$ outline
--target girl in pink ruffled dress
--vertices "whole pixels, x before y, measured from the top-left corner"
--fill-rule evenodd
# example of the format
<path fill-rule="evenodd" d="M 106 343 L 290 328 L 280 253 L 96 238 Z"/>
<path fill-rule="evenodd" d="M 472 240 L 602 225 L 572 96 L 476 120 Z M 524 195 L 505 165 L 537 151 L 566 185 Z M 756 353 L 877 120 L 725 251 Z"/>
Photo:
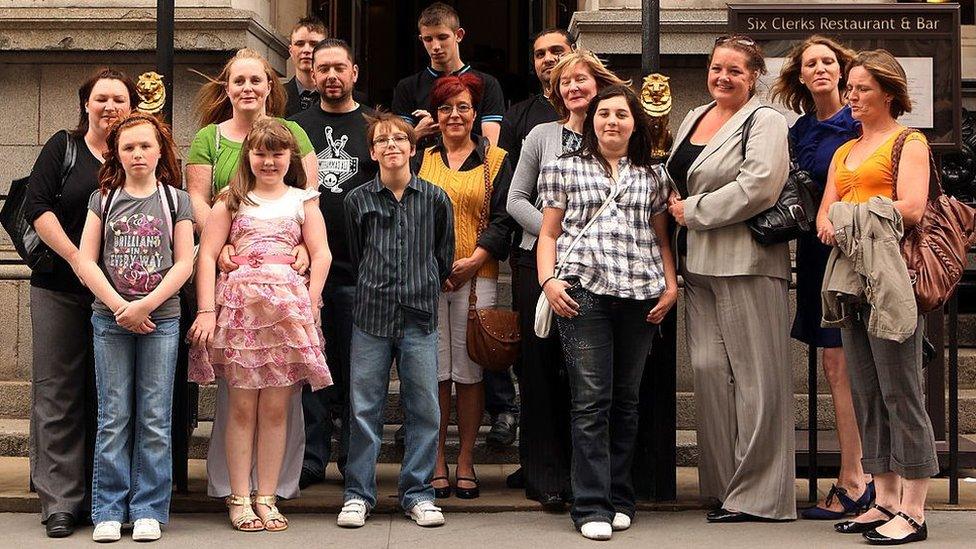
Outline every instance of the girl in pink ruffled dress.
<path fill-rule="evenodd" d="M 225 446 L 232 495 L 226 499 L 231 522 L 235 529 L 279 531 L 287 528 L 287 520 L 275 507 L 275 496 L 285 450 L 287 409 L 293 392 L 306 382 L 315 390 L 333 383 L 325 361 L 320 325 L 321 295 L 331 260 L 324 221 L 318 205 L 318 191 L 304 189 L 306 182 L 296 141 L 284 125 L 270 117 L 257 122 L 243 143 L 239 175 L 217 199 L 202 235 L 196 274 L 198 315 L 188 334 L 192 342 L 189 380 L 204 384 L 223 377 L 230 390 Z M 309 282 L 291 268 L 293 248 L 304 241 L 311 258 Z M 237 254 L 231 259 L 241 267 L 216 279 L 216 258 L 226 244 L 232 244 Z M 255 453 L 257 469 L 257 497 L 251 498 L 250 474 Z"/>

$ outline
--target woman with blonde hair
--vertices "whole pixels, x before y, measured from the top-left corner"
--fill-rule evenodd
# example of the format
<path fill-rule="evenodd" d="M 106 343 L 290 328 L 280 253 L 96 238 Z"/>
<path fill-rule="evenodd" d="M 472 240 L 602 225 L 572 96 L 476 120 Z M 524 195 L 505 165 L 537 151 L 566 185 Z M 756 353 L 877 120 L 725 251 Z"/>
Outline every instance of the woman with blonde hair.
<path fill-rule="evenodd" d="M 518 281 L 519 302 L 525 304 L 520 310 L 521 346 L 521 371 L 518 378 L 522 410 L 520 417 L 520 458 L 527 498 L 538 500 L 547 511 L 562 511 L 573 498 L 570 483 L 570 465 L 571 457 L 569 388 L 559 338 L 555 335 L 545 339 L 536 337 L 533 329 L 535 305 L 542 293 L 538 280 L 536 262 L 536 239 L 542 227 L 542 204 L 538 194 L 538 179 L 544 165 L 554 161 L 561 155 L 580 149 L 588 105 L 599 91 L 611 85 L 628 84 L 612 73 L 591 51 L 579 50 L 563 55 L 551 72 L 549 98 L 561 120 L 537 125 L 525 138 L 512 181 L 507 204 L 508 211 L 523 230 Z"/>
<path fill-rule="evenodd" d="M 852 520 L 834 525 L 840 533 L 862 533 L 871 544 L 894 545 L 927 539 L 924 508 L 929 478 L 939 471 L 932 424 L 926 411 L 922 367 L 923 316 L 917 315 L 914 292 L 899 250 L 896 245 L 885 266 L 885 282 L 898 290 L 874 293 L 864 302 L 844 306 L 841 329 L 855 411 L 863 446 L 863 471 L 874 476 L 878 502 Z M 817 221 L 818 236 L 824 244 L 838 246 L 840 235 L 848 232 L 835 231 L 835 223 L 856 214 L 862 204 L 882 221 L 876 223 L 900 239 L 903 228 L 917 224 L 923 215 L 929 191 L 929 146 L 924 136 L 899 124 L 897 119 L 912 109 L 904 69 L 888 51 L 876 50 L 858 53 L 848 69 L 846 90 L 853 117 L 861 122 L 861 136 L 842 145 L 833 156 Z M 886 236 L 872 226 L 871 238 L 881 242 Z M 874 252 L 868 262 L 878 266 L 882 252 Z M 823 298 L 826 305 L 832 292 L 825 291 L 832 277 L 825 280 Z M 895 164 L 897 142 L 903 143 L 900 158 Z M 885 318 L 883 331 L 877 329 L 877 318 Z"/>
<path fill-rule="evenodd" d="M 854 414 L 850 383 L 838 328 L 821 328 L 822 309 L 820 291 L 828 258 L 831 248 L 821 243 L 815 234 L 809 233 L 798 238 L 796 254 L 797 288 L 797 307 L 791 333 L 792 337 L 810 346 L 822 348 L 822 365 L 831 393 L 841 454 L 839 477 L 821 505 L 802 511 L 803 518 L 817 520 L 835 520 L 856 513 L 870 505 L 874 497 L 874 486 L 861 467 L 861 443 Z M 846 85 L 846 71 L 855 53 L 825 36 L 814 35 L 794 47 L 788 55 L 781 73 L 773 87 L 773 97 L 801 116 L 790 130 L 791 157 L 798 167 L 810 174 L 822 194 L 833 153 L 844 143 L 860 135 L 860 123 L 852 117 L 850 106 L 844 104 L 843 91 Z"/>
<path fill-rule="evenodd" d="M 284 111 L 285 94 L 274 70 L 261 55 L 247 47 L 238 51 L 225 65 L 216 79 L 208 79 L 197 94 L 196 111 L 201 128 L 192 141 L 188 155 L 186 171 L 187 190 L 191 198 L 197 235 L 201 233 L 211 210 L 214 199 L 236 176 L 242 156 L 242 144 L 255 123 L 267 117 L 274 117 L 283 123 L 296 140 L 308 188 L 317 189 L 317 162 L 313 147 L 307 135 L 297 123 L 276 118 Z M 217 401 L 208 459 L 208 494 L 213 497 L 225 497 L 232 494 L 223 443 L 229 404 L 226 380 L 217 379 Z M 299 494 L 298 482 L 304 453 L 304 426 L 300 391 L 296 391 L 290 403 L 286 450 L 282 472 L 282 481 L 278 486 L 277 495 L 288 498 L 295 497 Z M 231 259 L 235 251 L 231 244 L 223 247 L 217 265 L 224 273 L 239 268 Z M 293 250 L 297 258 L 292 267 L 302 274 L 309 265 L 307 249 L 300 244 Z"/>

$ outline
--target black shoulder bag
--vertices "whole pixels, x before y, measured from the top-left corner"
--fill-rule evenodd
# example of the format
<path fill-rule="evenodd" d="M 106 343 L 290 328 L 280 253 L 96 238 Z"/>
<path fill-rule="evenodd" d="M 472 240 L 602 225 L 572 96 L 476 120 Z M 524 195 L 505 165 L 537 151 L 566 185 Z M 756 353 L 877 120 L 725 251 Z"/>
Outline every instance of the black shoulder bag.
<path fill-rule="evenodd" d="M 8 234 L 18 254 L 34 272 L 45 273 L 53 272 L 56 254 L 43 242 L 26 216 L 28 191 L 30 184 L 30 176 L 12 181 L 6 200 L 0 212 L 0 224 Z M 66 146 L 60 173 L 60 181 L 55 200 L 60 201 L 65 182 L 73 168 L 77 157 L 77 145 L 75 140 L 66 130 Z"/>
<path fill-rule="evenodd" d="M 773 206 L 748 220 L 747 225 L 758 243 L 766 246 L 790 241 L 813 229 L 816 224 L 816 216 L 820 200 L 816 185 L 811 175 L 797 166 L 792 149 L 792 143 L 788 143 L 791 149 L 789 173 L 781 194 Z M 745 158 L 747 142 L 755 110 L 745 122 L 742 131 L 742 153 Z"/>

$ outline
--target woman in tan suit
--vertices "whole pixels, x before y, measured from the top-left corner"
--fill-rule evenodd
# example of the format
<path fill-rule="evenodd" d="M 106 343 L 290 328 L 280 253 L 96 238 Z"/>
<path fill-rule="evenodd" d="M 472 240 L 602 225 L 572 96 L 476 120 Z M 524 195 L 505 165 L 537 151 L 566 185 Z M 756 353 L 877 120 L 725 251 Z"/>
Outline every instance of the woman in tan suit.
<path fill-rule="evenodd" d="M 742 35 L 719 38 L 710 56 L 707 85 L 714 102 L 691 110 L 680 127 L 666 168 L 674 183 L 669 209 L 679 225 L 679 266 L 685 282 L 687 337 L 695 379 L 701 496 L 722 502 L 721 509 L 708 513 L 709 522 L 735 522 L 795 519 L 793 407 L 788 335 L 790 323 L 787 298 L 790 263 L 787 243 L 763 247 L 753 239 L 745 221 L 773 205 L 782 190 L 788 171 L 787 125 L 784 117 L 771 108 L 763 108 L 755 94 L 756 81 L 766 70 L 762 51 L 752 39 Z M 747 143 L 743 145 L 743 130 L 748 127 Z"/>

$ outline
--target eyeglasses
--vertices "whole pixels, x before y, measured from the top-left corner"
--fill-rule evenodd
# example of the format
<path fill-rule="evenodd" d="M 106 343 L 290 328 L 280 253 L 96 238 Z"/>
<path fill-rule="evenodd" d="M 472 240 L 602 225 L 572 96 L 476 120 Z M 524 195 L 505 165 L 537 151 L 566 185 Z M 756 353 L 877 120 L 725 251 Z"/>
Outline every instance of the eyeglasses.
<path fill-rule="evenodd" d="M 456 105 L 442 105 L 437 108 L 438 113 L 446 116 L 450 116 L 456 110 L 459 115 L 463 115 L 467 114 L 473 110 L 472 105 L 465 103 L 461 103 Z"/>
<path fill-rule="evenodd" d="M 389 144 L 391 142 L 395 145 L 402 145 L 408 142 L 409 140 L 407 136 L 403 134 L 394 134 L 396 135 L 385 136 L 374 138 L 372 142 L 374 146 L 381 146 Z"/>
<path fill-rule="evenodd" d="M 715 40 L 716 47 L 717 45 L 733 42 L 737 44 L 749 47 L 756 47 L 756 42 L 752 39 L 743 35 L 724 35 Z"/>

